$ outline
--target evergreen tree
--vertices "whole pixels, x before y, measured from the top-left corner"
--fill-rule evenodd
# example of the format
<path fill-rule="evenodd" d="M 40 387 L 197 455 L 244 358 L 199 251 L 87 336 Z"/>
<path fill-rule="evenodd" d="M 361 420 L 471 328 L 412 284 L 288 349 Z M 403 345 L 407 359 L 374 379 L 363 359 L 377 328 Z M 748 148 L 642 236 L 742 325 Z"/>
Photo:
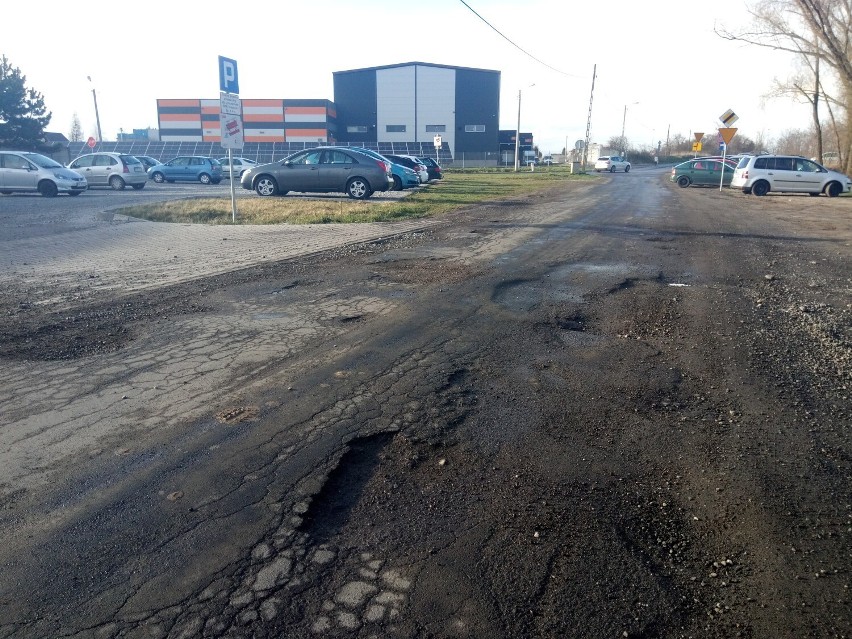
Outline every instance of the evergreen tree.
<path fill-rule="evenodd" d="M 83 140 L 83 132 L 81 123 L 78 115 L 76 112 L 73 114 L 69 140 L 72 142 L 79 142 Z"/>
<path fill-rule="evenodd" d="M 26 76 L 22 75 L 20 69 L 12 66 L 4 54 L 0 58 L 0 146 L 16 148 L 37 148 L 43 145 L 44 129 L 50 121 L 52 113 L 46 111 L 43 95 L 34 90 L 25 86 Z"/>

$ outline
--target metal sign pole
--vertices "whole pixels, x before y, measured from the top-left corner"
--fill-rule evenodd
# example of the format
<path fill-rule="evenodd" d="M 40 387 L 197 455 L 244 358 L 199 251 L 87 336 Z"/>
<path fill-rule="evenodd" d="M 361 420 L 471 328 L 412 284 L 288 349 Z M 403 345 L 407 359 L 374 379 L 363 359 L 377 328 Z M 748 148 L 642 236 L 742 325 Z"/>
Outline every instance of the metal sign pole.
<path fill-rule="evenodd" d="M 235 223 L 236 215 L 236 209 L 235 188 L 233 170 L 233 150 L 229 146 L 228 151 L 229 174 L 230 178 L 230 190 L 232 209 L 232 223 Z"/>

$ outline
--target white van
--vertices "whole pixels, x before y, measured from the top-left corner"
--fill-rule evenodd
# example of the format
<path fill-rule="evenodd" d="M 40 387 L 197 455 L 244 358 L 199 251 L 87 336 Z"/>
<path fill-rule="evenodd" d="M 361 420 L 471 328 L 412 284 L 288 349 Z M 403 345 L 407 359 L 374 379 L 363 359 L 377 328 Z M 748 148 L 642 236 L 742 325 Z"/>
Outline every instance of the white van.
<path fill-rule="evenodd" d="M 744 156 L 737 165 L 730 186 L 741 189 L 743 193 L 763 196 L 772 191 L 779 192 L 792 192 L 807 193 L 813 197 L 824 193 L 831 198 L 849 192 L 852 182 L 846 175 L 827 169 L 816 162 L 800 156 L 776 155 L 759 155 L 757 156 Z"/>

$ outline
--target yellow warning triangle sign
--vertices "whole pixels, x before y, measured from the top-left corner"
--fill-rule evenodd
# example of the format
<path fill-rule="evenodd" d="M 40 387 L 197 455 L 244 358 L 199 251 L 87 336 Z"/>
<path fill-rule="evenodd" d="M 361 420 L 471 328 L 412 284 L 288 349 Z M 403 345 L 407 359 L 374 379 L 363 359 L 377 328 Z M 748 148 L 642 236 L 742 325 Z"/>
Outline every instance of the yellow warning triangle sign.
<path fill-rule="evenodd" d="M 725 144 L 729 144 L 736 133 L 738 129 L 736 128 L 720 128 L 719 132 Z"/>

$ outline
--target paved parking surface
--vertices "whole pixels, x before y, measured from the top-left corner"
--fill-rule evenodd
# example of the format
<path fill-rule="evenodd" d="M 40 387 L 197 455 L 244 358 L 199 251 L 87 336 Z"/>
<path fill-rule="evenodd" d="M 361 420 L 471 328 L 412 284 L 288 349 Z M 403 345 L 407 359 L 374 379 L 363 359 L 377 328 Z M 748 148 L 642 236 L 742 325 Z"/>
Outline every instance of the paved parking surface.
<path fill-rule="evenodd" d="M 343 245 L 411 231 L 434 224 L 429 219 L 393 223 L 247 226 L 216 226 L 152 223 L 113 213 L 131 203 L 150 202 L 203 195 L 225 196 L 229 189 L 225 182 L 217 186 L 148 184 L 143 191 L 92 190 L 76 198 L 64 197 L 46 198 L 36 195 L 13 195 L 0 198 L 0 286 L 14 284 L 32 289 L 49 285 L 53 296 L 61 287 L 118 290 L 130 292 L 226 272 L 262 263 L 310 254 Z M 374 196 L 376 200 L 401 197 L 396 192 Z M 252 192 L 237 188 L 238 197 L 254 197 Z"/>

